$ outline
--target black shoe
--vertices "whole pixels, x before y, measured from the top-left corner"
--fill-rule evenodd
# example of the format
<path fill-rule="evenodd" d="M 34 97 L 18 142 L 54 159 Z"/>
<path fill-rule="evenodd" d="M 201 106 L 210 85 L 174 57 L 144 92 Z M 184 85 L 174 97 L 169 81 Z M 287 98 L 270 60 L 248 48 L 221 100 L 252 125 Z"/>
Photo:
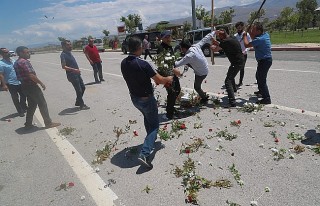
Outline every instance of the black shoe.
<path fill-rule="evenodd" d="M 32 124 L 33 125 L 25 125 L 24 128 L 25 130 L 29 130 L 38 128 L 38 127 Z"/>
<path fill-rule="evenodd" d="M 260 100 L 259 100 L 255 103 L 258 104 L 262 104 L 266 105 L 267 104 L 271 104 L 271 100 L 262 99 Z"/>
<path fill-rule="evenodd" d="M 138 160 L 141 164 L 142 165 L 149 168 L 153 168 L 153 166 L 150 161 L 149 157 L 145 157 L 144 155 L 140 154 L 138 158 Z"/>
<path fill-rule="evenodd" d="M 75 104 L 75 106 L 80 106 L 80 103 L 76 101 Z"/>
<path fill-rule="evenodd" d="M 166 117 L 168 120 L 172 120 L 174 116 L 172 115 L 170 115 L 166 114 Z"/>
<path fill-rule="evenodd" d="M 80 110 L 86 110 L 90 109 L 90 107 L 84 104 L 85 105 L 80 106 Z"/>
<path fill-rule="evenodd" d="M 260 91 L 256 91 L 255 93 L 254 91 L 254 95 L 256 95 L 258 97 L 262 97 L 262 95 Z"/>
<path fill-rule="evenodd" d="M 208 102 L 209 98 L 207 96 L 206 98 L 202 98 L 200 101 L 200 104 L 206 104 Z"/>
<path fill-rule="evenodd" d="M 99 80 L 101 81 L 99 82 L 105 81 L 103 78 Z"/>
<path fill-rule="evenodd" d="M 240 83 L 236 85 L 237 87 L 241 87 L 243 84 L 244 83 Z"/>

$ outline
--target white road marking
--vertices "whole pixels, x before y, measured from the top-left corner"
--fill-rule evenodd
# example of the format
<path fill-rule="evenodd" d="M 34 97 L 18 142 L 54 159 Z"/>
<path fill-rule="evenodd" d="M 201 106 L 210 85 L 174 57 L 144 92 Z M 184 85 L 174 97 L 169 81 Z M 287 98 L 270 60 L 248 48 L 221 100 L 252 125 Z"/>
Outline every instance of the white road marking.
<path fill-rule="evenodd" d="M 91 196 L 95 202 L 97 206 L 115 206 L 114 202 L 118 197 L 109 187 L 105 188 L 106 183 L 102 179 L 94 170 L 85 160 L 71 143 L 64 137 L 58 135 L 58 128 L 51 128 L 45 130 L 49 136 L 56 145 L 81 182 L 85 187 L 87 191 Z M 38 108 L 35 113 L 36 118 L 38 119 L 40 123 L 44 126 L 43 120 Z"/>

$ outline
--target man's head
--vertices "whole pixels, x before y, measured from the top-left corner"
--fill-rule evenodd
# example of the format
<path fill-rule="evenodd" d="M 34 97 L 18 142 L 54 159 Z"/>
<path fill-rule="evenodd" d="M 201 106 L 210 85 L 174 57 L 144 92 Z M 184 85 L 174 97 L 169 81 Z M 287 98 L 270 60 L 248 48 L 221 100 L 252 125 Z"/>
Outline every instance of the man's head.
<path fill-rule="evenodd" d="M 3 58 L 4 59 L 9 59 L 11 55 L 9 52 L 9 50 L 5 48 L 0 48 L 0 54 Z"/>
<path fill-rule="evenodd" d="M 30 57 L 29 49 L 27 47 L 23 46 L 20 46 L 16 48 L 16 52 L 17 54 L 20 58 L 29 59 Z"/>
<path fill-rule="evenodd" d="M 128 46 L 129 52 L 138 56 L 140 56 L 142 53 L 142 42 L 140 38 L 136 37 L 131 37 L 133 38 L 129 38 L 128 42 Z"/>
<path fill-rule="evenodd" d="M 161 36 L 162 42 L 163 42 L 168 45 L 170 45 L 172 40 L 171 31 L 167 30 L 165 32 L 164 30 L 161 34 Z"/>
<path fill-rule="evenodd" d="M 61 40 L 61 45 L 63 50 L 67 51 L 71 51 L 72 49 L 72 45 L 70 41 L 71 40 L 63 40 L 62 42 Z"/>
<path fill-rule="evenodd" d="M 256 36 L 260 35 L 264 33 L 264 29 L 262 23 L 260 22 L 255 22 L 252 27 L 250 33 L 250 35 L 254 37 L 255 36 Z"/>
<path fill-rule="evenodd" d="M 229 36 L 225 29 L 220 29 L 217 33 L 218 36 L 220 40 L 224 40 L 225 39 Z"/>
<path fill-rule="evenodd" d="M 93 46 L 94 42 L 94 39 L 92 38 L 90 38 L 88 42 L 90 46 Z"/>
<path fill-rule="evenodd" d="M 239 33 L 243 32 L 244 26 L 244 22 L 240 22 L 242 21 L 238 22 L 235 24 L 235 28 L 236 27 L 238 33 Z"/>
<path fill-rule="evenodd" d="M 145 39 L 148 39 L 148 35 L 145 35 Z"/>
<path fill-rule="evenodd" d="M 187 53 L 185 52 L 192 46 L 189 40 L 187 39 L 183 39 L 180 44 L 181 50 L 183 53 Z"/>

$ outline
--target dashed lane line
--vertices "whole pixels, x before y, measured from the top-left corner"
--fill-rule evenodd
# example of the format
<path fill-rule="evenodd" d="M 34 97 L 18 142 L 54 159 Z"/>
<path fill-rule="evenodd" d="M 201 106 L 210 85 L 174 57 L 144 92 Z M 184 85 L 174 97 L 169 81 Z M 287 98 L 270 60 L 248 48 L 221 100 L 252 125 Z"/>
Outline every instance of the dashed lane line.
<path fill-rule="evenodd" d="M 56 145 L 81 182 L 84 186 L 93 199 L 97 206 L 115 206 L 114 201 L 118 198 L 116 194 L 108 187 L 105 188 L 106 183 L 102 179 L 85 160 L 76 149 L 65 137 L 58 135 L 58 128 L 51 128 L 45 130 L 51 139 Z M 44 126 L 43 120 L 41 114 L 37 108 L 35 115 L 39 122 Z"/>

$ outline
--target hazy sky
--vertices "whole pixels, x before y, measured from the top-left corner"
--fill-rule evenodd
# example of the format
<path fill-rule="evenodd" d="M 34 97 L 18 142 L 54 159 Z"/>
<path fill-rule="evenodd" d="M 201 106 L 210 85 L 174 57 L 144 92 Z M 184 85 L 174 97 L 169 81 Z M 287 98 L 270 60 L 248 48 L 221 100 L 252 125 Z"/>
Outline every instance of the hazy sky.
<path fill-rule="evenodd" d="M 169 20 L 191 16 L 191 0 L 95 0 L 1 0 L 0 25 L 0 47 L 6 47 L 12 49 L 20 45 L 29 45 L 48 42 L 57 42 L 57 37 L 61 36 L 72 40 L 91 35 L 95 37 L 103 37 L 102 30 L 106 29 L 110 31 L 110 34 L 117 34 L 117 25 L 121 25 L 120 17 L 130 14 L 138 14 L 142 17 L 142 21 L 144 28 L 154 23 L 164 20 Z M 250 4 L 259 0 L 214 0 L 215 7 L 219 7 Z M 196 5 L 203 5 L 207 10 L 211 10 L 211 0 L 196 0 Z"/>

